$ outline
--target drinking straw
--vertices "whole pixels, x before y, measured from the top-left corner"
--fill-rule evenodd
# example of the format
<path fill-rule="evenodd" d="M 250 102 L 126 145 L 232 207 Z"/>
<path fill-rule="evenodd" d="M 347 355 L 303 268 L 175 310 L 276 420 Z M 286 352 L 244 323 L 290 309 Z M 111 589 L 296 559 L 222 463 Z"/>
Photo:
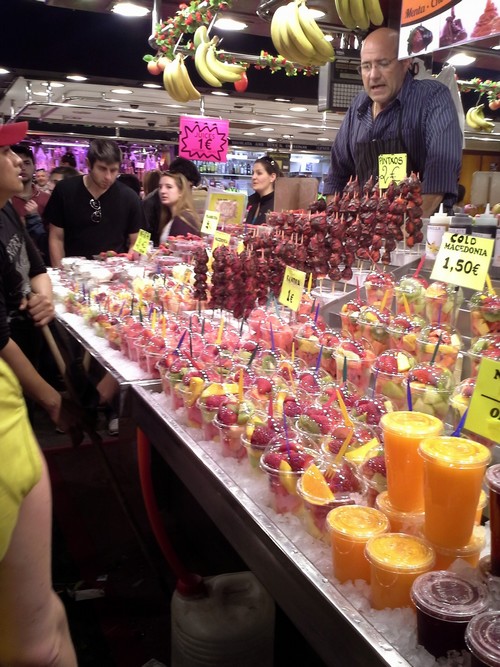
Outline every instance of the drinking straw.
<path fill-rule="evenodd" d="M 272 419 L 274 417 L 273 408 L 273 397 L 271 393 L 269 400 L 268 409 L 268 417 Z"/>
<path fill-rule="evenodd" d="M 458 310 L 457 303 L 459 291 L 459 286 L 454 287 L 454 296 L 453 317 L 453 324 L 455 324 L 457 316 L 457 308 Z"/>
<path fill-rule="evenodd" d="M 181 347 L 184 340 L 185 336 L 187 332 L 187 329 L 185 329 L 182 334 L 176 347 L 176 350 L 179 350 Z"/>
<path fill-rule="evenodd" d="M 408 316 L 411 316 L 411 312 L 406 295 L 404 294 L 403 293 L 402 298 L 405 311 Z"/>
<path fill-rule="evenodd" d="M 491 295 L 495 295 L 496 294 L 495 289 L 494 289 L 489 275 L 487 273 L 486 275 L 486 282 L 489 294 Z"/>
<path fill-rule="evenodd" d="M 421 258 L 418 265 L 416 270 L 413 276 L 414 278 L 418 278 L 420 272 L 424 264 L 425 260 L 425 253 Z"/>
<path fill-rule="evenodd" d="M 386 306 L 389 294 L 389 290 L 385 290 L 385 292 L 384 292 L 380 306 L 380 310 L 383 311 Z"/>
<path fill-rule="evenodd" d="M 359 303 L 361 300 L 360 291 L 359 278 L 359 274 L 357 274 L 356 277 L 356 285 L 357 299 Z"/>
<path fill-rule="evenodd" d="M 244 369 L 240 368 L 238 382 L 238 397 L 240 404 L 243 400 L 244 390 L 244 379 L 243 370 Z"/>
<path fill-rule="evenodd" d="M 133 315 L 133 311 L 135 303 L 135 296 L 133 295 L 131 299 L 131 303 L 130 307 L 131 311 L 131 315 Z"/>
<path fill-rule="evenodd" d="M 433 353 L 430 363 L 431 365 L 434 364 L 440 345 L 442 341 L 442 331 L 439 335 L 439 337 L 435 347 Z"/>
<path fill-rule="evenodd" d="M 408 409 L 409 411 L 413 411 L 412 399 L 411 390 L 411 384 L 409 380 L 407 380 L 407 399 Z"/>
<path fill-rule="evenodd" d="M 204 335 L 205 325 L 205 317 L 203 317 L 202 320 L 201 330 L 201 334 L 202 336 Z"/>
<path fill-rule="evenodd" d="M 292 341 L 291 358 L 291 362 L 294 363 L 295 353 L 295 341 Z"/>
<path fill-rule="evenodd" d="M 155 304 L 151 303 L 148 309 L 148 316 L 151 320 L 152 312 L 153 314 L 154 305 Z"/>
<path fill-rule="evenodd" d="M 189 347 L 191 359 L 193 356 L 192 339 L 192 333 L 189 329 L 188 335 L 189 333 Z"/>
<path fill-rule="evenodd" d="M 452 432 L 452 437 L 460 437 L 462 429 L 463 429 L 467 416 L 469 408 L 467 406 L 467 408 L 461 418 L 457 427 L 453 433 Z"/>
<path fill-rule="evenodd" d="M 143 314 L 142 309 L 143 308 L 139 307 L 139 320 L 142 324 L 143 320 Z"/>
<path fill-rule="evenodd" d="M 316 324 L 318 319 L 320 306 L 320 305 L 319 301 L 316 306 L 314 318 L 314 323 Z"/>
<path fill-rule="evenodd" d="M 271 348 L 273 352 L 275 351 L 275 347 L 274 334 L 273 330 L 272 323 L 270 323 L 270 332 Z"/>
<path fill-rule="evenodd" d="M 248 367 L 250 367 L 254 360 L 257 353 L 259 349 L 259 347 L 257 344 L 254 349 L 251 354 L 251 355 L 247 364 Z"/>
<path fill-rule="evenodd" d="M 244 326 L 246 319 L 247 318 L 242 318 L 241 325 L 240 324 L 240 329 L 239 334 L 241 338 L 242 335 Z"/>
<path fill-rule="evenodd" d="M 314 312 L 316 305 L 316 298 L 314 298 L 311 304 L 310 313 Z"/>
<path fill-rule="evenodd" d="M 161 319 L 162 323 L 161 325 L 162 331 L 162 335 L 164 339 L 166 335 L 166 319 L 164 315 L 162 313 Z"/>
<path fill-rule="evenodd" d="M 319 370 L 322 358 L 323 349 L 323 345 L 321 345 L 318 355 L 315 368 L 314 375 L 317 375 Z"/>
<path fill-rule="evenodd" d="M 295 383 L 293 377 L 292 371 L 290 366 L 287 367 L 291 386 L 293 390 L 294 392 L 295 390 Z"/>
<path fill-rule="evenodd" d="M 345 423 L 349 426 L 353 426 L 353 423 L 349 415 L 345 404 L 339 389 L 336 389 L 337 401 L 338 399 L 339 404 Z"/>
<path fill-rule="evenodd" d="M 125 300 L 123 300 L 120 307 L 118 314 L 118 317 L 120 317 L 122 316 L 125 305 Z"/>
<path fill-rule="evenodd" d="M 375 391 L 378 375 L 379 370 L 378 367 L 375 371 L 375 373 L 373 378 L 372 395 L 373 399 L 375 396 Z"/>
<path fill-rule="evenodd" d="M 354 432 L 353 426 L 351 426 L 348 432 L 347 436 L 342 445 L 335 457 L 334 462 L 334 466 L 338 466 L 340 463 L 352 439 Z"/>
<path fill-rule="evenodd" d="M 192 314 L 190 314 L 189 317 L 189 330 L 192 331 Z"/>
<path fill-rule="evenodd" d="M 157 312 L 154 308 L 151 317 L 151 329 L 154 331 L 156 329 L 157 319 Z"/>
<path fill-rule="evenodd" d="M 290 445 L 288 433 L 288 429 L 286 417 L 286 415 L 283 411 L 283 418 L 284 428 L 285 440 L 287 451 L 288 458 L 290 458 L 291 451 L 290 450 Z"/>
<path fill-rule="evenodd" d="M 344 355 L 343 374 L 343 382 L 344 384 L 347 380 L 347 359 L 345 355 Z"/>
<path fill-rule="evenodd" d="M 215 345 L 220 345 L 222 341 L 222 336 L 224 325 L 224 316 L 222 315 L 215 343 L 217 344 Z"/>
<path fill-rule="evenodd" d="M 310 294 L 312 286 L 312 280 L 313 276 L 312 271 L 309 275 L 308 283 L 307 288 L 307 293 Z"/>
<path fill-rule="evenodd" d="M 440 325 L 441 321 L 442 312 L 443 302 L 441 302 L 439 306 L 438 313 L 438 317 L 437 324 Z"/>

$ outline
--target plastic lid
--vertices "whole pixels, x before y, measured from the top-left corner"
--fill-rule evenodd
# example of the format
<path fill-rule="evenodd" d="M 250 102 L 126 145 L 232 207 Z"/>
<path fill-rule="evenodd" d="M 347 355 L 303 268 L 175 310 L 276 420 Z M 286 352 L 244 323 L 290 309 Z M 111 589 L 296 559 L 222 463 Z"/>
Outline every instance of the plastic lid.
<path fill-rule="evenodd" d="M 467 545 L 457 548 L 448 548 L 431 544 L 437 553 L 444 556 L 450 556 L 454 559 L 459 558 L 466 558 L 471 555 L 482 551 L 486 543 L 486 529 L 482 526 L 475 526 L 474 528 L 472 537 Z"/>
<path fill-rule="evenodd" d="M 496 464 L 487 469 L 486 474 L 486 482 L 490 490 L 500 494 L 500 464 Z"/>
<path fill-rule="evenodd" d="M 371 563 L 383 569 L 409 573 L 429 570 L 435 562 L 435 553 L 432 547 L 425 541 L 417 537 L 401 533 L 386 533 L 372 538 L 368 541 L 365 552 L 368 559 Z"/>
<path fill-rule="evenodd" d="M 388 491 L 383 491 L 377 495 L 375 502 L 376 508 L 383 512 L 390 520 L 394 520 L 402 524 L 421 523 L 423 521 L 425 514 L 424 510 L 417 512 L 406 512 L 398 510 L 393 506 L 389 499 Z"/>
<path fill-rule="evenodd" d="M 383 415 L 380 422 L 381 427 L 386 430 L 396 433 L 404 432 L 407 437 L 422 435 L 420 436 L 434 435 L 443 431 L 443 422 L 430 414 L 408 411 L 398 411 Z"/>
<path fill-rule="evenodd" d="M 474 441 L 463 438 L 450 436 L 442 436 L 440 437 L 432 437 L 423 439 L 420 444 L 418 450 L 420 454 L 424 459 L 436 461 L 443 464 L 457 466 L 464 468 L 472 468 L 487 465 L 491 458 L 491 454 L 487 447 Z"/>
<path fill-rule="evenodd" d="M 474 616 L 487 610 L 489 601 L 489 597 L 486 585 L 479 583 L 475 583 L 454 572 L 440 570 L 422 574 L 414 582 L 411 589 L 411 597 L 417 609 L 432 617 L 446 621 L 467 622 Z"/>
<path fill-rule="evenodd" d="M 330 511 L 327 516 L 327 523 L 331 531 L 348 537 L 355 541 L 363 541 L 374 536 L 388 531 L 389 527 L 389 522 L 386 516 L 380 511 L 376 509 L 363 506 L 351 505 L 336 508 Z"/>
<path fill-rule="evenodd" d="M 500 664 L 500 611 L 488 611 L 477 615 L 468 624 L 465 635 L 465 639 L 467 646 L 473 655 L 475 657 L 489 667 L 498 667 Z"/>
<path fill-rule="evenodd" d="M 436 223 L 443 224 L 449 222 L 450 218 L 444 211 L 443 205 L 441 202 L 438 212 L 434 213 L 429 219 L 429 225 L 438 224 Z"/>

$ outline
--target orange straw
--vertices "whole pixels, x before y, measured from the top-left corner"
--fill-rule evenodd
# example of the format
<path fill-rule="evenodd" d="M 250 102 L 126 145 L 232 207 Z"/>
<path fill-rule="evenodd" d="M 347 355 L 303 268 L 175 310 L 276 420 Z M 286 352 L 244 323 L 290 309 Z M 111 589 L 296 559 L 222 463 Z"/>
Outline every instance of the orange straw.
<path fill-rule="evenodd" d="M 339 390 L 337 388 L 336 390 L 337 398 L 345 423 L 349 426 L 353 426 L 353 423 L 349 415 L 341 394 Z"/>
<path fill-rule="evenodd" d="M 312 280 L 313 276 L 312 271 L 309 275 L 307 290 L 307 293 L 310 294 L 312 287 Z"/>
<path fill-rule="evenodd" d="M 495 289 L 494 289 L 489 275 L 487 273 L 486 275 L 486 282 L 489 294 L 491 295 L 495 295 L 496 294 Z"/>
<path fill-rule="evenodd" d="M 380 310 L 382 310 L 383 311 L 386 306 L 389 294 L 389 290 L 386 290 L 384 293 L 380 306 Z"/>
<path fill-rule="evenodd" d="M 222 316 L 217 336 L 216 341 L 215 341 L 217 345 L 220 345 L 222 341 L 222 337 L 224 325 L 224 317 Z"/>
<path fill-rule="evenodd" d="M 240 369 L 238 383 L 238 397 L 240 404 L 243 400 L 244 392 L 244 382 L 243 369 Z"/>
<path fill-rule="evenodd" d="M 408 316 L 411 316 L 411 313 L 407 298 L 405 294 L 403 294 L 402 297 L 403 302 L 405 311 Z"/>
<path fill-rule="evenodd" d="M 347 436 L 338 452 L 335 457 L 334 464 L 338 466 L 344 455 L 352 439 L 354 431 L 352 426 L 351 426 Z"/>

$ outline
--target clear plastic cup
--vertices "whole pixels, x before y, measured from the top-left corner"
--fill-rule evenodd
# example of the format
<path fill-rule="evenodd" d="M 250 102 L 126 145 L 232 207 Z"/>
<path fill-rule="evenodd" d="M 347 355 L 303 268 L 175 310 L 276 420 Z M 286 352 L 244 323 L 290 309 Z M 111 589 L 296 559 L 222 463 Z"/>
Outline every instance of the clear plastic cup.
<path fill-rule="evenodd" d="M 423 328 L 417 336 L 417 362 L 432 362 L 436 365 L 453 371 L 455 367 L 459 352 L 462 348 L 462 340 L 460 335 L 457 330 L 447 325 L 430 325 Z M 438 346 L 439 339 L 441 341 Z"/>
<path fill-rule="evenodd" d="M 466 644 L 471 654 L 471 667 L 498 667 L 500 664 L 500 611 L 486 611 L 475 616 L 469 623 L 466 630 L 465 637 Z"/>
<path fill-rule="evenodd" d="M 479 366 L 483 358 L 488 358 L 496 361 L 500 361 L 500 333 L 478 337 L 472 344 L 467 354 L 469 358 L 471 366 L 471 377 L 475 378 L 477 375 L 479 370 Z"/>
<path fill-rule="evenodd" d="M 435 559 L 435 553 L 431 546 L 423 540 L 415 536 L 398 533 L 386 533 L 370 539 L 366 546 L 366 556 L 370 563 L 370 596 L 371 606 L 375 609 L 398 608 L 411 606 L 410 592 L 413 583 L 418 576 L 432 569 Z"/>
<path fill-rule="evenodd" d="M 378 356 L 373 365 L 372 370 L 375 380 L 375 393 L 385 397 L 390 400 L 394 408 L 398 410 L 404 410 L 406 407 L 406 390 L 403 382 L 407 376 L 410 369 L 414 367 L 415 363 L 414 357 L 408 353 L 401 350 L 392 349 L 384 352 Z"/>
<path fill-rule="evenodd" d="M 480 583 L 473 582 L 456 573 L 440 570 L 423 574 L 414 581 L 411 591 L 411 597 L 417 611 L 417 634 L 418 644 L 422 645 L 426 650 L 437 658 L 442 657 L 447 657 L 448 651 L 460 652 L 466 648 L 465 635 L 467 625 L 474 616 L 487 610 L 489 602 L 488 592 L 485 586 Z"/>
<path fill-rule="evenodd" d="M 470 310 L 471 335 L 472 339 L 489 334 L 496 334 L 500 333 L 500 295 L 496 294 L 481 293 L 477 293 L 472 296 L 469 304 Z"/>
<path fill-rule="evenodd" d="M 390 528 L 391 532 L 402 533 L 418 536 L 422 531 L 424 520 L 424 511 L 410 512 L 403 512 L 395 509 L 390 502 L 387 491 L 383 491 L 376 496 L 375 507 L 384 513 L 387 517 L 390 523 Z"/>
<path fill-rule="evenodd" d="M 349 580 L 353 581 L 359 579 L 370 582 L 370 565 L 366 557 L 365 550 L 368 539 L 389 531 L 389 523 L 387 517 L 381 512 L 372 508 L 354 505 L 333 508 L 327 515 L 327 523 L 330 533 L 332 552 L 333 573 L 336 579 L 342 583 Z"/>
<path fill-rule="evenodd" d="M 475 525 L 471 539 L 466 546 L 458 548 L 447 548 L 432 544 L 436 554 L 436 561 L 434 567 L 437 570 L 447 570 L 457 560 L 467 562 L 471 567 L 476 568 L 479 563 L 481 553 L 485 546 L 486 542 L 486 532 L 484 527 Z"/>

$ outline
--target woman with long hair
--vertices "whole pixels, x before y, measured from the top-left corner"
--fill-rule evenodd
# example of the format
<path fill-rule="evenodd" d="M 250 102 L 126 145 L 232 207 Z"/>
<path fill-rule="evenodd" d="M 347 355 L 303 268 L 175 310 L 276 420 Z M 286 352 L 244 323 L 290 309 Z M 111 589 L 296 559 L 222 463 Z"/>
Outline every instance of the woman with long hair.
<path fill-rule="evenodd" d="M 277 163 L 267 155 L 256 160 L 253 166 L 252 181 L 252 186 L 255 192 L 248 198 L 248 203 L 246 219 L 246 224 L 260 225 L 265 223 L 266 219 L 266 214 L 274 209 L 274 191 L 276 179 L 281 176 L 281 172 Z"/>
<path fill-rule="evenodd" d="M 170 236 L 177 236 L 191 234 L 199 235 L 201 226 L 200 220 L 194 205 L 190 183 L 185 176 L 179 173 L 163 172 L 159 182 L 159 193 L 161 204 L 161 210 L 157 234 L 159 243 L 163 242 Z"/>

